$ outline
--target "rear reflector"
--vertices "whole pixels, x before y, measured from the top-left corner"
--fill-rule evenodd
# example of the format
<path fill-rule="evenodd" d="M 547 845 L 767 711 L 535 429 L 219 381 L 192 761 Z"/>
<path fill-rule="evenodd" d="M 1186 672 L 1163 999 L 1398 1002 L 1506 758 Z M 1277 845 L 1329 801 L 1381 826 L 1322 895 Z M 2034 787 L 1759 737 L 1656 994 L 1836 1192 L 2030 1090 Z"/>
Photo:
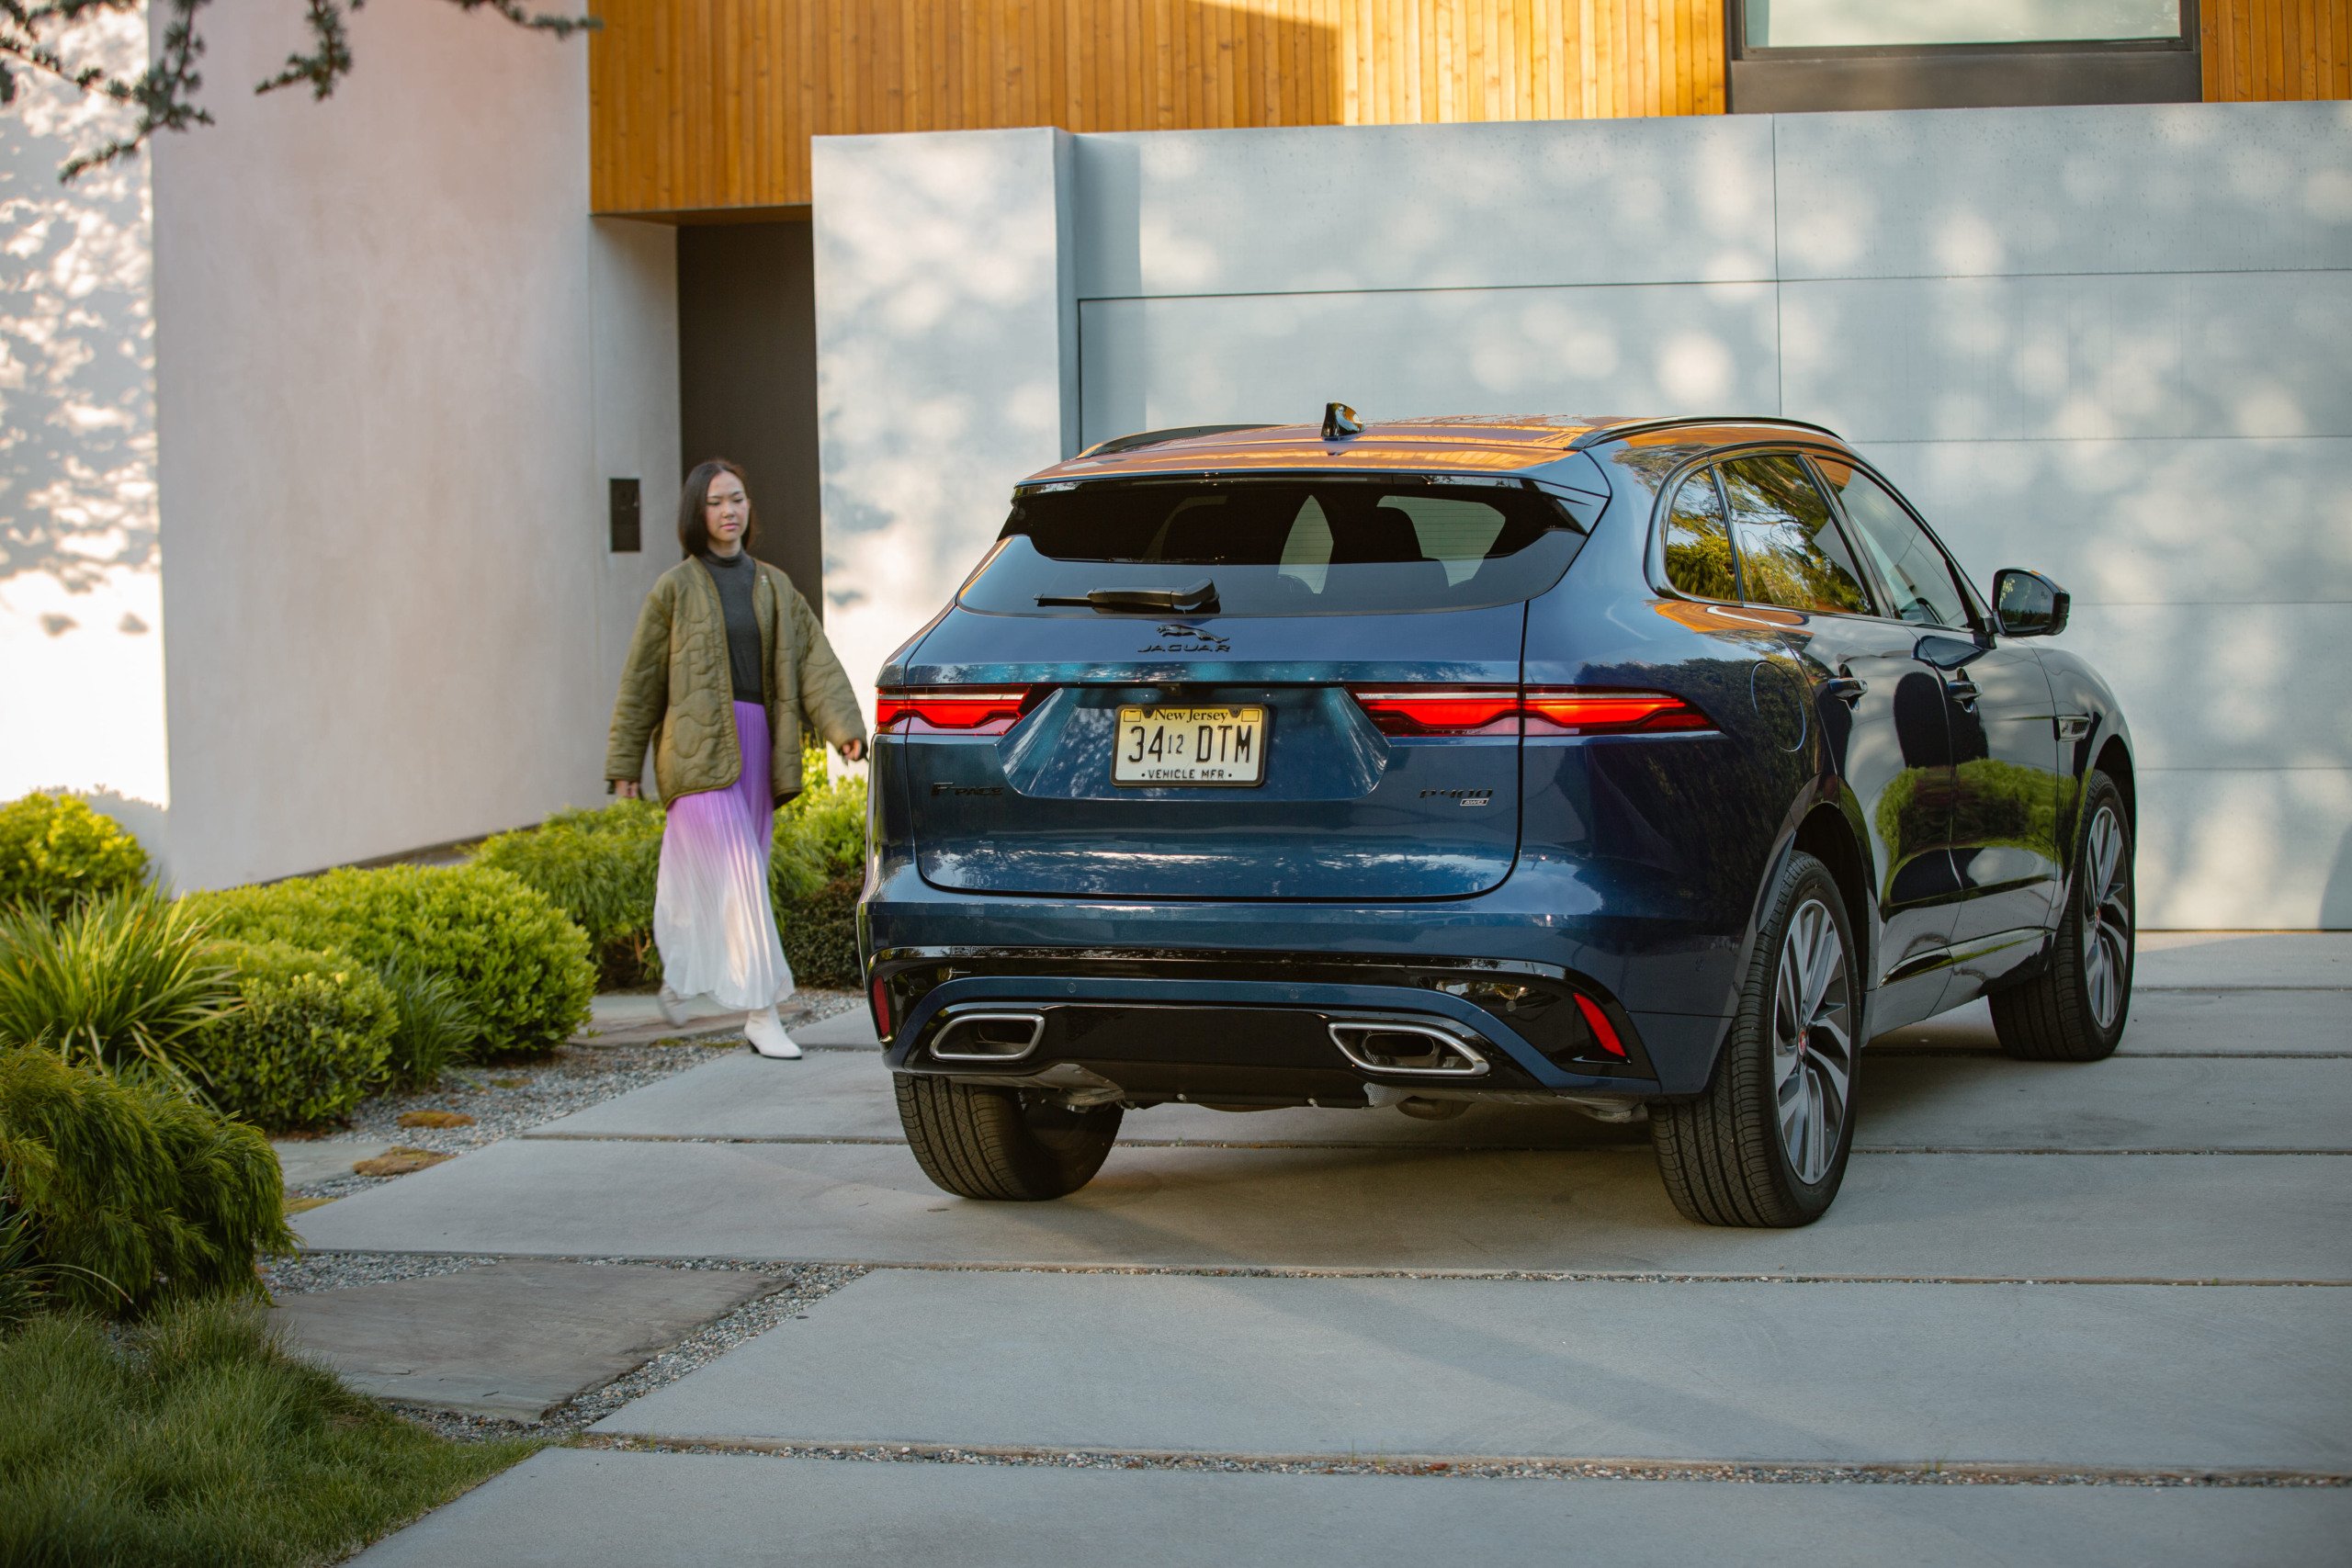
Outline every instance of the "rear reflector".
<path fill-rule="evenodd" d="M 1693 732 L 1713 728 L 1704 714 L 1668 694 L 1575 688 L 1431 687 L 1350 689 L 1374 726 L 1389 735 L 1510 735 L 1523 728 L 1529 735 Z"/>
<path fill-rule="evenodd" d="M 905 732 L 918 728 L 975 734 L 999 734 L 1010 729 L 1030 703 L 1030 689 L 926 688 L 877 690 L 876 729 Z"/>
<path fill-rule="evenodd" d="M 888 1040 L 891 1033 L 890 1001 L 887 980 L 877 976 L 872 980 L 869 990 L 872 1016 L 878 1038 Z"/>
<path fill-rule="evenodd" d="M 1621 1038 L 1598 1003 L 1588 995 L 1578 991 L 1574 997 L 1578 1009 L 1598 1044 L 1607 1055 L 1619 1060 L 1627 1060 L 1628 1053 Z"/>

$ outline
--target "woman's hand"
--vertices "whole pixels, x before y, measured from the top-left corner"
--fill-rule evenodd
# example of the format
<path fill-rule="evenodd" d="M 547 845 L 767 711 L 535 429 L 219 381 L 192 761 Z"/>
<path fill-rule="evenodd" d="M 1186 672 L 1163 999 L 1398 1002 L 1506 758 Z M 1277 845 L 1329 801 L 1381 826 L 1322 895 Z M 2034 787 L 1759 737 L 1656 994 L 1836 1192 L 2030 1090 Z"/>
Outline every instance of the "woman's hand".
<path fill-rule="evenodd" d="M 618 798 L 627 799 L 639 798 L 641 792 L 639 781 L 624 779 L 614 781 L 614 793 Z"/>
<path fill-rule="evenodd" d="M 854 763 L 864 760 L 866 753 L 866 743 L 862 737 L 841 743 L 836 749 L 845 761 Z"/>

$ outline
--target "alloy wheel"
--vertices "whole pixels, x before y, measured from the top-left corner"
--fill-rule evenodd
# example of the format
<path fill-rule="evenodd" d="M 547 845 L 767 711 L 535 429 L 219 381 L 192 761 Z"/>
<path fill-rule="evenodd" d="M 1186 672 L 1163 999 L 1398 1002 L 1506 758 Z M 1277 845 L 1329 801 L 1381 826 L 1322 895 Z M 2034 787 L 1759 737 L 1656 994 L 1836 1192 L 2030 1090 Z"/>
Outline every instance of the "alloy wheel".
<path fill-rule="evenodd" d="M 1807 899 L 1794 911 L 1782 944 L 1775 988 L 1772 1024 L 1773 1082 L 1782 1148 L 1799 1179 L 1809 1186 L 1824 1179 L 1836 1158 L 1849 1109 L 1853 1060 L 1849 979 L 1839 931 L 1829 907 L 1818 897 Z"/>
<path fill-rule="evenodd" d="M 2133 938 L 2129 867 L 2124 852 L 2125 840 L 2117 813 L 2110 806 L 2099 806 L 2086 833 L 2081 880 L 2084 901 L 2081 915 L 2084 973 L 2088 1000 L 2096 1027 L 2102 1032 L 2113 1027 L 2121 1009 Z"/>

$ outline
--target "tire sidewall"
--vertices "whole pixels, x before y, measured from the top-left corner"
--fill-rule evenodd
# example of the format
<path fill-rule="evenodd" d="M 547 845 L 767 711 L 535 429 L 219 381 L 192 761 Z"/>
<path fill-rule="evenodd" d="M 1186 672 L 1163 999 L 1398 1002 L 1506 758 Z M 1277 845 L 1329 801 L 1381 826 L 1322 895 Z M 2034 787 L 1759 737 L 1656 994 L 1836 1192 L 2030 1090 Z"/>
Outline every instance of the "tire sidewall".
<path fill-rule="evenodd" d="M 1764 960 L 1752 974 L 1750 987 L 1742 999 L 1741 1048 L 1754 1054 L 1756 1102 L 1751 1111 L 1764 1120 L 1769 1135 L 1763 1140 L 1773 1169 L 1774 1183 L 1786 1201 L 1810 1221 L 1827 1210 L 1842 1184 L 1853 1141 L 1867 995 L 1857 963 L 1855 941 L 1844 898 L 1825 863 L 1800 852 L 1784 865 L 1779 878 L 1764 935 Z M 1772 1006 L 1786 940 L 1797 909 L 1815 897 L 1828 908 L 1840 943 L 1848 987 L 1851 1047 L 1844 1114 L 1829 1167 L 1819 1182 L 1804 1182 L 1791 1161 L 1781 1134 L 1772 1070 Z"/>
<path fill-rule="evenodd" d="M 2059 924 L 2061 975 L 2085 1021 L 2090 1024 L 2099 1056 L 2112 1053 L 2128 1025 L 2137 953 L 2136 834 L 2120 789 L 2107 773 L 2094 768 L 2086 777 L 2072 875 L 2067 879 L 2065 912 Z M 2093 1021 L 2087 970 L 2082 959 L 2083 928 L 2086 919 L 2084 879 L 2088 872 L 2090 830 L 2102 806 L 2112 811 L 2121 835 L 2125 893 L 2132 918 L 2132 928 L 2120 982 L 2120 998 L 2112 1026 L 2101 1031 Z"/>

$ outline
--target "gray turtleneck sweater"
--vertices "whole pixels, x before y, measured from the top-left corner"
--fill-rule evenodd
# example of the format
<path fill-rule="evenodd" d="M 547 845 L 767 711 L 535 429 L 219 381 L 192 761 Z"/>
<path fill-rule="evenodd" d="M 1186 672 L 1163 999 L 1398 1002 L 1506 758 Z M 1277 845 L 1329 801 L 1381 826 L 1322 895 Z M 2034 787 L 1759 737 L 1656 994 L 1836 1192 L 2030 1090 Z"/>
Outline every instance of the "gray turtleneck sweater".
<path fill-rule="evenodd" d="M 739 550 L 732 558 L 707 552 L 700 558 L 717 586 L 725 619 L 734 702 L 763 704 L 764 690 L 761 659 L 762 640 L 752 599 L 758 569 L 749 551 Z"/>

